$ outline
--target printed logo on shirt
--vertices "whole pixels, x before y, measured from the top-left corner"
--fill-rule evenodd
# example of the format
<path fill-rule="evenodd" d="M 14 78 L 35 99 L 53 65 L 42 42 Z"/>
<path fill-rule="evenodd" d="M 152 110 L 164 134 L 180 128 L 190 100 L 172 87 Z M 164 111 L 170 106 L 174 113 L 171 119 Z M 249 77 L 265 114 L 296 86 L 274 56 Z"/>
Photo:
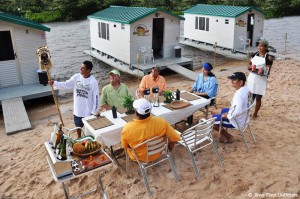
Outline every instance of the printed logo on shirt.
<path fill-rule="evenodd" d="M 76 86 L 77 84 L 76 93 L 77 97 L 82 97 L 87 99 L 88 97 L 88 92 L 91 88 L 90 89 L 90 84 L 84 85 L 83 85 L 81 81 L 77 81 L 77 82 Z"/>

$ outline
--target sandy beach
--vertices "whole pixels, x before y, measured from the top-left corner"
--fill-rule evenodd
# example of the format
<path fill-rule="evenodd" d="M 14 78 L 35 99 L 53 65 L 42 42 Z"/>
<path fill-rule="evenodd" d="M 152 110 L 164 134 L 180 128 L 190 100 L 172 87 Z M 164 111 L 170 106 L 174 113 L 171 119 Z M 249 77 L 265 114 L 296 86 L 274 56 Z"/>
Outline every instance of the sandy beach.
<path fill-rule="evenodd" d="M 175 164 L 181 180 L 177 184 L 169 166 L 166 162 L 148 171 L 148 177 L 153 196 L 152 198 L 181 198 L 188 199 L 209 198 L 214 199 L 223 198 L 227 199 L 236 198 L 300 198 L 300 138 L 299 134 L 300 124 L 300 63 L 293 60 L 275 60 L 272 69 L 268 82 L 266 94 L 262 100 L 262 106 L 257 119 L 251 121 L 251 127 L 258 143 L 254 144 L 249 134 L 245 134 L 251 150 L 248 154 L 241 138 L 236 131 L 231 131 L 236 138 L 232 144 L 219 144 L 219 149 L 225 165 L 221 166 L 213 150 L 206 148 L 196 155 L 197 163 L 200 171 L 201 179 L 196 182 L 191 162 L 185 149 L 179 146 L 175 148 L 174 154 Z M 46 158 L 44 143 L 49 140 L 55 122 L 59 120 L 53 103 L 46 100 L 28 102 L 26 106 L 33 129 L 7 136 L 5 132 L 3 118 L 0 114 L 0 153 L 1 157 L 0 164 L 0 199 L 43 198 L 65 198 L 61 184 L 55 182 L 50 171 Z M 119 161 L 120 167 L 113 165 L 104 167 L 101 171 L 97 171 L 85 176 L 66 183 L 69 187 L 70 195 L 76 195 L 80 192 L 90 190 L 96 186 L 98 175 L 101 174 L 108 198 L 149 198 L 137 165 L 131 164 L 131 173 L 125 174 L 125 158 L 121 157 Z M 239 71 L 246 72 L 246 62 L 230 60 L 215 67 L 213 71 L 216 75 L 220 85 L 220 93 L 217 98 L 218 110 L 210 106 L 210 111 L 217 112 L 224 107 L 228 107 L 235 91 L 227 77 L 233 72 Z M 171 90 L 190 90 L 194 82 L 178 74 L 166 75 L 167 87 Z M 66 94 L 59 97 L 59 101 L 65 125 L 70 128 L 74 127 L 72 112 L 72 95 Z M 121 80 L 128 85 L 133 93 L 137 87 L 137 78 L 129 76 Z M 97 192 L 83 197 L 88 199 L 97 198 L 103 198 L 99 189 Z M 199 110 L 194 116 L 194 123 L 204 116 Z M 178 130 L 183 130 L 187 127 L 182 123 L 177 126 Z M 212 133 L 217 137 L 217 132 Z"/>

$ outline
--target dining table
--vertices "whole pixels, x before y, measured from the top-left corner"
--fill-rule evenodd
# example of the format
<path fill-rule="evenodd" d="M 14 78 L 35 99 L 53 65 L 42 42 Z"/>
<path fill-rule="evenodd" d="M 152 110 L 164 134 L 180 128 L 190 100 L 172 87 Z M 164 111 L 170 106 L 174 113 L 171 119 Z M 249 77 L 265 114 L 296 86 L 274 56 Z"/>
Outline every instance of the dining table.
<path fill-rule="evenodd" d="M 97 141 L 99 141 L 103 146 L 111 147 L 120 143 L 122 130 L 125 125 L 130 121 L 135 118 L 135 114 L 132 115 L 126 114 L 123 108 L 117 110 L 117 117 L 115 118 L 113 117 L 112 110 L 107 110 L 101 113 L 98 117 L 93 115 L 83 118 L 84 128 L 86 135 L 93 135 Z M 173 125 L 187 118 L 192 115 L 197 111 L 204 108 L 207 108 L 210 103 L 210 99 L 207 99 L 186 91 L 181 91 L 180 97 L 180 101 L 188 103 L 187 107 L 179 108 L 170 106 L 170 104 L 166 103 L 161 100 L 158 107 L 152 106 L 151 113 L 154 116 L 159 116 L 165 119 L 169 124 Z"/>

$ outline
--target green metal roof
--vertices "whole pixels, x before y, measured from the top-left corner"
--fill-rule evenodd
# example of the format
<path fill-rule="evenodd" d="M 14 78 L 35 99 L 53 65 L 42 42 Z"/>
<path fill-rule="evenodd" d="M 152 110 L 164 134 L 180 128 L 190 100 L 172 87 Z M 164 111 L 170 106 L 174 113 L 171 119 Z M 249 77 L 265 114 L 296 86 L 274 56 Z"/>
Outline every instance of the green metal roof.
<path fill-rule="evenodd" d="M 47 27 L 41 24 L 35 22 L 28 19 L 24 18 L 14 15 L 6 13 L 0 11 L 0 20 L 16 24 L 32 28 L 41 30 L 50 32 L 50 28 Z"/>
<path fill-rule="evenodd" d="M 157 8 L 136 7 L 115 6 L 111 6 L 108 8 L 100 11 L 88 16 L 88 18 L 92 18 L 121 23 L 126 24 L 130 24 L 143 18 L 149 15 L 159 11 L 166 13 L 175 17 L 179 19 L 180 20 L 184 20 L 184 18 L 178 15 L 173 14 L 170 12 L 163 9 Z"/>
<path fill-rule="evenodd" d="M 184 11 L 184 13 L 193 14 L 209 15 L 214 16 L 218 16 L 229 17 L 234 18 L 252 9 L 253 10 L 255 10 L 263 14 L 264 16 L 264 13 L 255 7 L 251 7 L 247 6 L 244 7 L 240 6 L 232 6 L 218 5 L 198 4 Z"/>

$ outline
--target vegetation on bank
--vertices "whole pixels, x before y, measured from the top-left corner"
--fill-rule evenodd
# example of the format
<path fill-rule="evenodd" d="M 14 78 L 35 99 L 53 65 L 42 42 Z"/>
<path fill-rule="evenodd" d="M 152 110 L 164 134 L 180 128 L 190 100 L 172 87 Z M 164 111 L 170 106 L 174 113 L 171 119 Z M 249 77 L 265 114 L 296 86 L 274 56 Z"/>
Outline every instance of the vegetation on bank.
<path fill-rule="evenodd" d="M 145 7 L 157 7 L 169 10 L 176 14 L 184 14 L 181 12 L 197 4 L 211 4 L 224 5 L 247 6 L 254 6 L 265 12 L 267 18 L 274 18 L 286 16 L 300 15 L 300 0 L 0 0 L 0 11 L 9 13 L 24 17 L 32 20 L 38 22 L 68 21 L 75 20 L 84 19 L 89 15 L 106 8 L 111 5 Z"/>

